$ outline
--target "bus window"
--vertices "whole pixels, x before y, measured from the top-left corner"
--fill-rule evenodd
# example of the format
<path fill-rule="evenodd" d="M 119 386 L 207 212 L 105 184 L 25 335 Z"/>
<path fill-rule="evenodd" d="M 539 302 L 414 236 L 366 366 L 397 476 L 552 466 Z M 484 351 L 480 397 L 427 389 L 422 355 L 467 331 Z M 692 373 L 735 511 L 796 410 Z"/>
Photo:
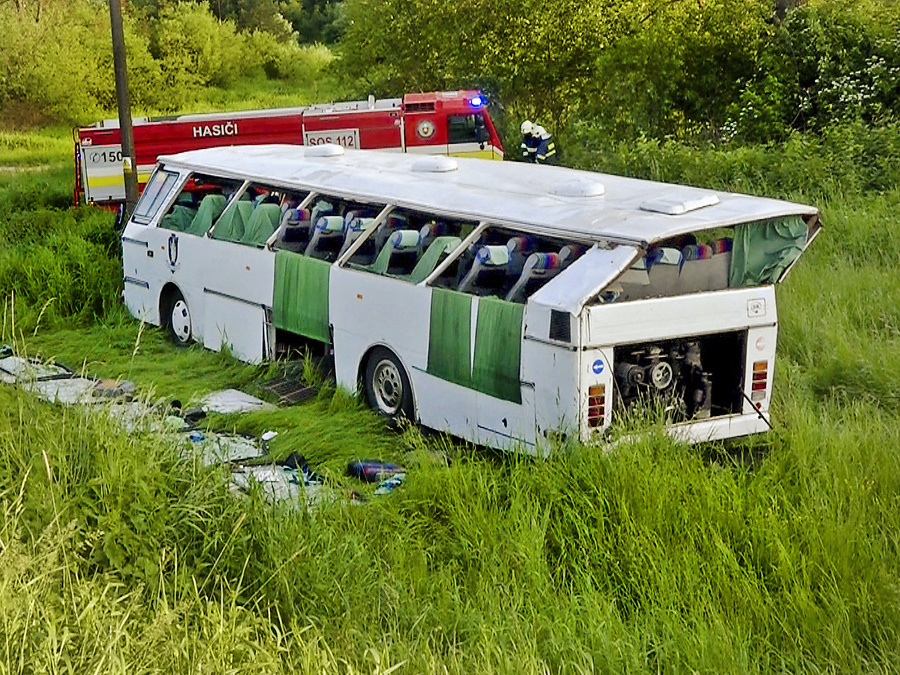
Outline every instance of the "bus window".
<path fill-rule="evenodd" d="M 172 205 L 160 221 L 160 227 L 188 234 L 203 236 L 209 229 L 225 208 L 228 197 L 239 189 L 241 181 L 208 176 L 200 174 L 192 174 L 188 179 Z"/>
<path fill-rule="evenodd" d="M 417 284 L 429 276 L 437 267 L 476 227 L 476 223 L 442 218 L 434 215 L 400 208 L 394 210 L 376 226 L 372 223 L 363 223 L 363 227 L 374 227 L 373 231 L 347 261 L 349 266 L 379 274 L 397 277 Z"/>
<path fill-rule="evenodd" d="M 310 208 L 311 231 L 305 251 L 305 255 L 330 262 L 334 261 L 356 241 L 384 208 L 385 204 L 373 204 L 324 195 L 318 195 Z"/>
<path fill-rule="evenodd" d="M 137 223 L 146 224 L 152 220 L 162 205 L 178 178 L 177 173 L 160 168 L 153 173 L 131 218 Z"/>
<path fill-rule="evenodd" d="M 304 199 L 307 193 L 268 186 L 257 183 L 250 183 L 233 198 L 230 203 L 216 214 L 215 226 L 211 236 L 216 239 L 225 240 L 250 246 L 264 246 L 279 229 L 286 218 L 288 209 L 297 207 Z"/>
<path fill-rule="evenodd" d="M 479 296 L 495 296 L 508 301 L 521 303 L 574 261 L 589 248 L 586 244 L 535 235 L 505 228 L 491 227 L 482 232 L 478 239 L 470 244 L 454 265 L 449 266 L 436 281 L 436 285 Z"/>

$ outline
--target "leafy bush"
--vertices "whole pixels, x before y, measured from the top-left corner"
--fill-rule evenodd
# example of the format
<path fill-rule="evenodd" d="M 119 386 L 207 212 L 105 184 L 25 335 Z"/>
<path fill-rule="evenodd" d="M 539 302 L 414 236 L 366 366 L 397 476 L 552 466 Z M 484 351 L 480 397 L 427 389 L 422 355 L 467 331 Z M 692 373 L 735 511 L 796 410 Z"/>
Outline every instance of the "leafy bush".
<path fill-rule="evenodd" d="M 862 0 L 847 7 L 825 3 L 801 7 L 789 13 L 766 43 L 752 75 L 744 79 L 741 94 L 730 106 L 730 117 L 725 128 L 725 136 L 752 141 L 782 140 L 792 130 L 822 130 L 857 120 L 876 125 L 895 117 L 900 110 L 897 103 L 900 86 L 900 42 L 895 31 L 900 17 L 895 6 Z"/>
<path fill-rule="evenodd" d="M 280 4 L 280 10 L 285 19 L 289 21 L 301 44 L 317 44 L 334 45 L 342 36 L 346 28 L 346 22 L 343 5 L 343 0 L 283 0 Z"/>
<path fill-rule="evenodd" d="M 247 65 L 244 59 L 247 55 L 233 23 L 229 21 L 220 22 L 210 14 L 208 4 L 180 3 L 164 7 L 161 13 L 153 35 L 152 50 L 171 89 L 189 91 L 192 87 L 212 85 L 228 85 Z"/>
<path fill-rule="evenodd" d="M 569 164 L 581 168 L 650 179 L 781 197 L 804 195 L 810 200 L 891 190 L 900 182 L 900 124 L 894 123 L 881 128 L 871 128 L 860 122 L 831 127 L 821 135 L 794 133 L 782 144 L 715 145 L 711 143 L 700 145 L 644 138 L 631 142 L 618 142 L 611 140 L 604 129 L 590 122 L 576 122 L 560 135 L 559 143 Z"/>

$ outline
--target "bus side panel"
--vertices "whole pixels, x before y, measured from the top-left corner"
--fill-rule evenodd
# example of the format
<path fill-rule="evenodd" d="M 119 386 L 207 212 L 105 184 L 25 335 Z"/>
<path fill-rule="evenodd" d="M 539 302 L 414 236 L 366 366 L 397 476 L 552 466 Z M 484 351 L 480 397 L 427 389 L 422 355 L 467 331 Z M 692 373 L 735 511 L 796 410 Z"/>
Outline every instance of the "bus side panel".
<path fill-rule="evenodd" d="M 365 367 L 364 358 L 372 347 L 382 345 L 397 355 L 411 383 L 415 401 L 417 418 L 423 425 L 474 440 L 475 391 L 427 374 L 432 289 L 424 286 L 415 286 L 404 281 L 335 266 L 330 277 L 330 311 L 334 337 L 335 367 L 338 384 L 353 391 L 357 388 L 357 376 Z"/>
<path fill-rule="evenodd" d="M 535 388 L 530 386 L 521 386 L 521 403 L 515 403 L 498 399 L 483 393 L 476 393 L 477 429 L 476 442 L 494 447 L 535 454 L 543 451 L 536 443 L 535 426 Z"/>
<path fill-rule="evenodd" d="M 269 354 L 268 346 L 270 342 L 269 325 L 266 319 L 266 311 L 262 306 L 207 292 L 204 304 L 205 309 L 203 330 L 204 346 L 216 352 L 226 347 L 234 357 L 250 363 L 258 363 Z"/>
<path fill-rule="evenodd" d="M 527 339 L 522 342 L 522 379 L 526 384 L 522 392 L 527 390 L 528 384 L 533 384 L 534 396 L 534 431 L 538 445 L 547 444 L 548 439 L 557 433 L 572 437 L 577 437 L 578 421 L 578 352 L 558 346 Z"/>
<path fill-rule="evenodd" d="M 268 307 L 272 307 L 274 283 L 275 255 L 273 251 L 235 243 L 190 235 L 179 235 L 180 239 L 201 243 L 200 255 L 191 263 L 200 266 L 203 271 L 203 278 L 197 281 L 198 285 L 210 292 L 238 299 L 250 304 Z"/>
<path fill-rule="evenodd" d="M 329 286 L 330 319 L 334 333 L 335 367 L 338 384 L 352 390 L 356 390 L 359 365 L 369 347 L 382 344 L 396 354 L 410 377 L 415 369 L 424 370 L 427 364 L 428 322 L 430 307 L 430 290 L 399 280 L 362 271 L 333 266 Z"/>
<path fill-rule="evenodd" d="M 159 326 L 159 317 L 156 296 L 158 292 L 158 281 L 154 282 L 150 266 L 151 261 L 148 256 L 149 246 L 146 226 L 129 225 L 122 239 L 123 272 L 124 278 L 123 295 L 126 306 L 131 315 L 144 322 Z"/>

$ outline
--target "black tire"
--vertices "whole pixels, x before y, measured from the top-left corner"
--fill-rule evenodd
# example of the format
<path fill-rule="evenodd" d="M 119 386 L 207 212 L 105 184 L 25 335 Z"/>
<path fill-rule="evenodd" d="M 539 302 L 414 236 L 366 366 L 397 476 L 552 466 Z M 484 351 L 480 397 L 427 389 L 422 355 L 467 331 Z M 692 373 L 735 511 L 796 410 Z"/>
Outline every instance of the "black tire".
<path fill-rule="evenodd" d="M 367 402 L 370 407 L 392 421 L 403 419 L 413 420 L 413 398 L 409 379 L 398 358 L 388 349 L 380 347 L 373 350 L 366 363 L 364 386 Z"/>
<path fill-rule="evenodd" d="M 186 301 L 182 293 L 176 289 L 171 296 L 167 304 L 166 319 L 166 323 L 169 335 L 173 342 L 179 346 L 187 346 L 193 339 L 192 321 L 190 311 Z"/>

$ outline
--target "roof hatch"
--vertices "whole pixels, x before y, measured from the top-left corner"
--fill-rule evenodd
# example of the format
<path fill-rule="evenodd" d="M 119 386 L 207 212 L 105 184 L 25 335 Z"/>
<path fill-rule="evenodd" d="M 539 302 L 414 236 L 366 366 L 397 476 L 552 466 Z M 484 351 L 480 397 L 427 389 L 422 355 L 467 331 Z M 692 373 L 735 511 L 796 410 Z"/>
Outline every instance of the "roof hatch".
<path fill-rule="evenodd" d="M 339 145 L 326 143 L 326 144 L 313 145 L 309 146 L 305 149 L 304 156 L 309 158 L 324 157 L 334 157 L 344 155 L 344 148 Z"/>
<path fill-rule="evenodd" d="M 441 155 L 434 155 L 421 158 L 413 163 L 411 170 L 415 172 L 430 173 L 440 173 L 454 171 L 458 169 L 458 162 L 453 158 Z"/>
<path fill-rule="evenodd" d="M 659 213 L 667 215 L 680 215 L 719 203 L 719 198 L 714 194 L 704 193 L 685 194 L 675 194 L 646 201 L 640 204 L 641 210 Z"/>
<path fill-rule="evenodd" d="M 603 184 L 597 181 L 593 181 L 581 179 L 578 179 L 558 184 L 551 189 L 550 193 L 557 196 L 582 198 L 597 197 L 605 194 L 605 188 Z"/>

